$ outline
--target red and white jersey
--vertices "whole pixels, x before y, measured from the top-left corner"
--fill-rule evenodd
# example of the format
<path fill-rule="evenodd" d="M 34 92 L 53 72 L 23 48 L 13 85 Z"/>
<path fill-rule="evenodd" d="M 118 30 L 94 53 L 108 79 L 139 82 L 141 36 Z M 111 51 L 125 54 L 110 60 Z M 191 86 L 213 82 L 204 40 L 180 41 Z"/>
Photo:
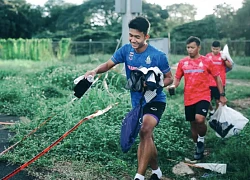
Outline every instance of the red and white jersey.
<path fill-rule="evenodd" d="M 210 102 L 211 98 L 209 84 L 210 78 L 209 80 L 209 75 L 212 74 L 212 76 L 218 76 L 220 72 L 216 69 L 211 60 L 204 56 L 200 56 L 200 57 L 196 59 L 192 59 L 188 56 L 180 60 L 178 64 L 175 76 L 177 79 L 181 80 L 182 76 L 184 76 L 184 105 L 187 106 L 192 105 L 202 100 L 205 100 Z"/>
<path fill-rule="evenodd" d="M 219 53 L 216 55 L 215 56 L 212 52 L 210 53 L 209 53 L 205 56 L 208 57 L 213 62 L 214 66 L 216 66 L 220 72 L 220 76 L 222 81 L 223 86 L 225 86 L 226 82 L 226 66 L 224 61 L 221 57 L 221 54 Z M 214 79 L 212 75 L 210 75 L 210 86 L 217 87 L 216 81 Z"/>

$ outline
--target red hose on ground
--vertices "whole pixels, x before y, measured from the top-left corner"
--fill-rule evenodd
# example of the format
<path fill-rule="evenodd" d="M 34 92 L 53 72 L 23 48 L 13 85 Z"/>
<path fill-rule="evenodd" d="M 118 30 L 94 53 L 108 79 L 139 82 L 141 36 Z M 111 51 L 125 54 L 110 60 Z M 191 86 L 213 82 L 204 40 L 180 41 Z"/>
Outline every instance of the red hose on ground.
<path fill-rule="evenodd" d="M 30 160 L 19 167 L 9 174 L 3 178 L 1 179 L 3 180 L 7 180 L 12 177 L 19 172 L 38 159 L 46 153 L 56 145 L 67 136 L 73 131 L 77 128 L 84 122 L 88 120 L 101 115 L 105 113 L 110 110 L 113 106 L 114 105 L 110 105 L 105 108 L 106 109 L 100 110 L 86 117 L 81 120 L 72 128 L 64 134 L 58 139 L 56 141 L 46 148 L 45 149 Z M 116 105 L 117 103 L 113 104 Z"/>

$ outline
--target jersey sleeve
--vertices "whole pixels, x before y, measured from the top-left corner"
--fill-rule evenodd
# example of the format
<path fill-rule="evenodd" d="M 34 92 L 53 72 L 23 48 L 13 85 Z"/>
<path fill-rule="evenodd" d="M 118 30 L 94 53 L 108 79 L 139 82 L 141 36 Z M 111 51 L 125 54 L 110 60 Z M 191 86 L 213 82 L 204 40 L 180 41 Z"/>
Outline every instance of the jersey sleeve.
<path fill-rule="evenodd" d="M 167 54 L 164 54 L 160 56 L 159 67 L 159 68 L 162 72 L 164 74 L 168 73 L 170 70 L 171 69 L 169 65 L 168 59 L 166 55 Z"/>
<path fill-rule="evenodd" d="M 115 52 L 111 58 L 111 59 L 115 64 L 124 63 L 126 58 L 126 52 L 127 46 L 125 45 L 121 47 Z"/>
<path fill-rule="evenodd" d="M 177 69 L 175 74 L 175 78 L 180 79 L 181 79 L 184 74 L 182 67 L 182 63 L 183 64 L 181 60 L 178 64 Z"/>

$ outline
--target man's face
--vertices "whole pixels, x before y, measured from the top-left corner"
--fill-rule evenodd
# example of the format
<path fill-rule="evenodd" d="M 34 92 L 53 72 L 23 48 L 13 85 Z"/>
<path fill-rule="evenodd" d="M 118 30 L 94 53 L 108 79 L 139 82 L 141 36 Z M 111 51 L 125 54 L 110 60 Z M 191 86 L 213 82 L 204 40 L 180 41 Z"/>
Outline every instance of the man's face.
<path fill-rule="evenodd" d="M 146 41 L 149 37 L 149 35 L 145 35 L 144 33 L 139 31 L 135 29 L 131 29 L 130 27 L 129 32 L 129 39 L 130 43 L 134 49 L 139 49 L 143 47 L 145 45 Z"/>
<path fill-rule="evenodd" d="M 193 42 L 188 44 L 187 43 L 186 48 L 188 53 L 190 57 L 190 58 L 194 58 L 198 55 L 200 50 L 200 46 L 197 46 L 196 42 Z"/>
<path fill-rule="evenodd" d="M 216 55 L 220 52 L 221 48 L 219 47 L 211 47 L 212 52 L 215 56 Z"/>

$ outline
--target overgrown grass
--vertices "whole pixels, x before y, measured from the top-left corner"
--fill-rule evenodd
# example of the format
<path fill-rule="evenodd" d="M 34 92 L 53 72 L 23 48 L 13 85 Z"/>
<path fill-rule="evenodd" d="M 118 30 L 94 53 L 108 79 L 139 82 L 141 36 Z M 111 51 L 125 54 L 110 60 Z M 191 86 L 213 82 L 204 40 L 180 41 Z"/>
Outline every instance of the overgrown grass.
<path fill-rule="evenodd" d="M 104 57 L 99 56 L 88 56 L 62 62 L 42 62 L 20 61 L 1 61 L 0 78 L 0 113 L 23 116 L 31 119 L 31 124 L 17 123 L 12 129 L 16 134 L 12 141 L 13 143 L 19 140 L 51 115 L 56 114 L 47 124 L 13 150 L 2 156 L 0 160 L 8 160 L 14 163 L 24 163 L 40 152 L 55 141 L 84 117 L 115 102 L 120 103 L 105 114 L 84 123 L 50 151 L 28 167 L 28 171 L 42 179 L 117 179 L 132 178 L 136 172 L 137 164 L 136 152 L 137 152 L 138 139 L 130 151 L 126 155 L 121 152 L 119 142 L 121 122 L 127 112 L 131 109 L 129 92 L 124 89 L 126 81 L 124 76 L 116 72 L 116 70 L 108 72 L 108 79 L 103 74 L 100 79 L 82 99 L 71 104 L 69 103 L 73 96 L 73 80 L 98 64 L 105 61 L 109 56 Z M 172 172 L 172 167 L 177 164 L 166 159 L 172 159 L 178 161 L 183 161 L 184 157 L 192 158 L 193 146 L 190 136 L 189 125 L 184 119 L 183 94 L 183 82 L 176 92 L 175 96 L 168 96 L 167 108 L 159 125 L 155 130 L 155 140 L 158 151 L 161 168 L 166 176 L 176 179 L 187 179 L 191 177 L 176 177 Z M 204 160 L 208 162 L 218 162 L 230 164 L 226 175 L 216 175 L 221 179 L 247 179 L 250 175 L 250 167 L 247 163 L 250 157 L 249 153 L 249 139 L 247 135 L 250 130 L 249 124 L 240 135 L 226 140 L 218 139 L 210 129 L 207 141 L 207 146 L 212 149 L 210 156 Z M 227 91 L 229 102 L 235 99 L 249 97 L 248 87 L 236 87 L 229 84 Z M 108 91 L 104 85 L 105 81 L 108 85 Z M 238 171 L 243 168 L 244 174 Z M 246 115 L 250 118 L 250 114 Z"/>
<path fill-rule="evenodd" d="M 249 83 L 250 77 L 250 72 L 249 74 L 250 68 L 250 67 L 246 66 L 241 66 L 236 64 L 234 68 L 229 72 L 227 74 L 227 78 L 229 79 L 233 79 L 248 80 L 248 82 L 246 80 L 246 84 L 247 83 Z"/>

